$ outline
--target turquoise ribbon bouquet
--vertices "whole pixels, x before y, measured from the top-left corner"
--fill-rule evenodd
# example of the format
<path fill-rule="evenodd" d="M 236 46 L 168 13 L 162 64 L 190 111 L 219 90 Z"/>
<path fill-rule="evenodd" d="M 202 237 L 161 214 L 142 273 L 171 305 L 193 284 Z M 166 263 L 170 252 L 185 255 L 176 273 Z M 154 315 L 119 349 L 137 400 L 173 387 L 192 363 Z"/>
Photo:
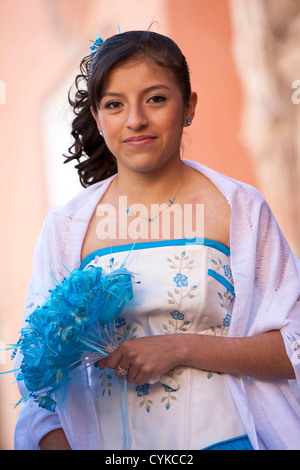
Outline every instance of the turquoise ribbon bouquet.
<path fill-rule="evenodd" d="M 89 266 L 84 270 L 75 269 L 62 282 L 57 284 L 43 305 L 37 307 L 26 320 L 27 326 L 22 329 L 18 343 L 13 346 L 13 359 L 18 349 L 22 356 L 21 368 L 12 372 L 18 372 L 17 381 L 24 381 L 27 391 L 16 405 L 32 397 L 40 406 L 54 412 L 56 407 L 55 393 L 70 382 L 76 368 L 83 365 L 87 367 L 106 357 L 118 344 L 113 344 L 113 334 L 112 330 L 114 321 L 119 315 L 128 301 L 132 298 L 132 274 L 123 267 L 105 276 L 101 267 Z"/>

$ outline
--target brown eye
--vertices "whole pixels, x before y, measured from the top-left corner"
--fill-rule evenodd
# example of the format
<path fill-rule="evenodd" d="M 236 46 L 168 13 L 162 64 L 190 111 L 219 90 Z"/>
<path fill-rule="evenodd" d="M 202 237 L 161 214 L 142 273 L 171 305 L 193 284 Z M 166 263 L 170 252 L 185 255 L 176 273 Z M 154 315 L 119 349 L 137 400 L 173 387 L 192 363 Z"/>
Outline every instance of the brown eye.
<path fill-rule="evenodd" d="M 166 101 L 166 97 L 161 95 L 155 95 L 151 97 L 148 101 L 149 102 L 155 103 L 156 104 Z"/>
<path fill-rule="evenodd" d="M 108 102 L 103 106 L 107 109 L 117 109 L 123 105 L 119 102 L 115 101 L 110 101 Z"/>

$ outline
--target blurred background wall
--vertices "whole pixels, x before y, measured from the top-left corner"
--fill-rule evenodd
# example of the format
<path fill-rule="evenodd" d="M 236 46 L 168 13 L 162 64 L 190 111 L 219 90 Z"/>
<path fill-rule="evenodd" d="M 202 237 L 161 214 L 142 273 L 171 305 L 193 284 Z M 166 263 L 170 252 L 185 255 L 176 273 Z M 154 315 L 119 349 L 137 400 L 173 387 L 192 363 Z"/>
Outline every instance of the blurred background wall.
<path fill-rule="evenodd" d="M 199 96 L 197 116 L 184 136 L 184 157 L 201 162 L 223 173 L 256 186 L 266 198 L 292 248 L 300 256 L 299 225 L 300 204 L 299 111 L 297 89 L 300 85 L 299 55 L 300 29 L 300 1 L 293 0 L 169 0 L 0 0 L 0 141 L 1 145 L 0 198 L 1 231 L 0 237 L 0 348 L 16 341 L 21 324 L 26 293 L 31 274 L 33 249 L 45 216 L 52 206 L 66 201 L 81 190 L 76 172 L 71 164 L 64 166 L 62 154 L 68 149 L 71 117 L 67 101 L 67 93 L 77 72 L 81 58 L 89 53 L 90 39 L 96 39 L 96 31 L 104 39 L 116 33 L 118 23 L 123 32 L 132 29 L 146 29 L 153 23 L 152 30 L 168 35 L 181 47 L 189 62 L 193 88 Z M 0 380 L 0 449 L 12 449 L 14 428 L 19 409 L 12 406 L 20 398 L 11 375 L 1 375 Z M 0 372 L 8 370 L 13 366 L 7 353 L 0 352 Z"/>

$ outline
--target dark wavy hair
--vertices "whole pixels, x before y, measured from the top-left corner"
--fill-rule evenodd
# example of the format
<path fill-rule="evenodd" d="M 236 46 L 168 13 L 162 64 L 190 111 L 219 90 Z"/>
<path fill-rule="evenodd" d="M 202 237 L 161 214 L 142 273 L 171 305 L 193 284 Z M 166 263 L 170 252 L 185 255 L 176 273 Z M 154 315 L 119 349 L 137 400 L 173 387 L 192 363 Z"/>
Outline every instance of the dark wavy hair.
<path fill-rule="evenodd" d="M 86 187 L 109 177 L 117 172 L 117 164 L 115 156 L 110 152 L 104 140 L 100 135 L 90 109 L 92 107 L 96 114 L 101 99 L 106 81 L 113 68 L 123 63 L 135 60 L 147 59 L 171 72 L 176 80 L 182 92 L 184 105 L 188 104 L 191 93 L 191 89 L 189 69 L 185 58 L 181 51 L 174 41 L 163 35 L 149 31 L 131 31 L 113 36 L 104 41 L 96 51 L 83 59 L 80 65 L 80 73 L 75 80 L 75 91 L 73 98 L 71 95 L 73 86 L 69 92 L 69 102 L 76 116 L 73 121 L 71 134 L 74 139 L 72 146 L 68 149 L 69 153 L 66 157 L 65 164 L 76 159 L 78 163 L 76 166 L 82 186 Z"/>

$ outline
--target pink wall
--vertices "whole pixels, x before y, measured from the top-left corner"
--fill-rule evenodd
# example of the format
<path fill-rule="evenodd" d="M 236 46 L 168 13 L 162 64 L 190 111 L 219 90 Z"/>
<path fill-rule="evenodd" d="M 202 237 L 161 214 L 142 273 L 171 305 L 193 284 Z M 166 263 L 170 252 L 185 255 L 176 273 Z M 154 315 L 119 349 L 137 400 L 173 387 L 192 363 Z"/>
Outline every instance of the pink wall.
<path fill-rule="evenodd" d="M 184 2 L 184 14 L 182 14 L 182 0 L 169 0 L 170 21 L 169 22 L 170 36 L 177 42 L 184 52 L 190 65 L 193 89 L 198 93 L 198 105 L 196 117 L 188 133 L 189 151 L 186 156 L 191 155 L 191 159 L 199 161 L 223 173 L 251 184 L 255 184 L 255 177 L 246 151 L 239 142 L 238 138 L 242 101 L 241 90 L 231 53 L 231 31 L 229 14 L 227 2 L 222 0 L 198 1 L 189 0 Z"/>

